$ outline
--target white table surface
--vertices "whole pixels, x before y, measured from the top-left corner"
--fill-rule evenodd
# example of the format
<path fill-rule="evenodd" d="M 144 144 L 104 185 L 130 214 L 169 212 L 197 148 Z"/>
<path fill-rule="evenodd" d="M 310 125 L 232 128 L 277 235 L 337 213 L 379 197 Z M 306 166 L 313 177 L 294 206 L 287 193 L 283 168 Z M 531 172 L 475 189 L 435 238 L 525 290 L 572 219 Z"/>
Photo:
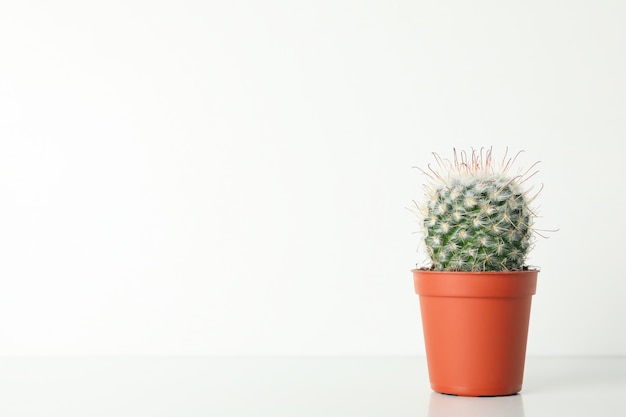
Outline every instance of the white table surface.
<path fill-rule="evenodd" d="M 224 416 L 343 416 L 430 417 L 453 416 L 509 417 L 562 416 L 626 416 L 626 357 L 527 357 L 524 387 L 520 395 L 492 398 L 471 398 L 450 396 L 433 393 L 429 386 L 425 359 L 421 357 L 81 357 L 1 357 L 0 362 L 0 416 L 12 417 L 31 416 L 116 416 Z"/>

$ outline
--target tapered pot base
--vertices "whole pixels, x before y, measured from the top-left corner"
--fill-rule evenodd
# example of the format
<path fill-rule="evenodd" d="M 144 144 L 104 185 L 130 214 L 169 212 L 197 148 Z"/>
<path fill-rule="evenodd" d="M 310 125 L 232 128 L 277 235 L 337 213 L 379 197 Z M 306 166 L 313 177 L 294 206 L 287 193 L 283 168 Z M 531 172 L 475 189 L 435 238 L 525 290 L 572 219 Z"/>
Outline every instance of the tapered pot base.
<path fill-rule="evenodd" d="M 461 387 L 439 386 L 431 384 L 432 390 L 438 393 L 447 395 L 477 397 L 493 397 L 514 395 L 520 392 L 522 388 L 522 385 L 508 389 L 503 389 L 503 387 L 484 388 L 468 387 Z"/>

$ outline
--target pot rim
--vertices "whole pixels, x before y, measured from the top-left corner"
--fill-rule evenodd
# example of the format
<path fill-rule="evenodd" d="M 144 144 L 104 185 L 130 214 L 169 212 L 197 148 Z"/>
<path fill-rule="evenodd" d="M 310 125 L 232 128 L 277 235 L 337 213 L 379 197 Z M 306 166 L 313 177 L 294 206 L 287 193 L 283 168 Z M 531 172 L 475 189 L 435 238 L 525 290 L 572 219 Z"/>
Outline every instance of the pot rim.
<path fill-rule="evenodd" d="M 539 270 L 470 272 L 452 271 L 412 270 L 413 274 L 415 291 L 419 296 L 452 297 L 491 298 L 513 298 L 533 296 L 536 292 L 537 277 Z"/>
<path fill-rule="evenodd" d="M 535 272 L 539 272 L 542 270 L 538 267 L 534 266 L 530 266 L 526 268 L 528 269 L 516 270 L 488 271 L 457 271 L 437 270 L 421 268 L 417 268 L 411 269 L 411 273 L 412 272 L 439 274 L 454 274 L 473 275 L 506 274 L 515 274 Z"/>

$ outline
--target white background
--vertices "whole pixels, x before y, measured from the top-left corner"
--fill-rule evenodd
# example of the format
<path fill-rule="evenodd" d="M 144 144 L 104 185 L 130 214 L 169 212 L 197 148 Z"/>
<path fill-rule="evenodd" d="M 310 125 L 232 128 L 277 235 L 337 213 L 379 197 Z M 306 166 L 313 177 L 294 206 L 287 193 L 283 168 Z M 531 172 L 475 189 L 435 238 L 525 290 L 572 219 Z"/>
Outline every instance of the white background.
<path fill-rule="evenodd" d="M 331 1 L 90 1 L 3 2 L 0 8 L 0 354 L 424 354 L 418 306 L 410 272 L 417 260 L 417 221 L 406 208 L 421 195 L 422 176 L 412 166 L 429 164 L 433 151 L 449 156 L 452 147 L 525 150 L 520 167 L 541 159 L 540 227 L 561 229 L 547 240 L 539 239 L 529 262 L 542 268 L 531 320 L 528 354 L 626 355 L 625 202 L 623 156 L 626 132 L 626 3 L 619 1 Z"/>

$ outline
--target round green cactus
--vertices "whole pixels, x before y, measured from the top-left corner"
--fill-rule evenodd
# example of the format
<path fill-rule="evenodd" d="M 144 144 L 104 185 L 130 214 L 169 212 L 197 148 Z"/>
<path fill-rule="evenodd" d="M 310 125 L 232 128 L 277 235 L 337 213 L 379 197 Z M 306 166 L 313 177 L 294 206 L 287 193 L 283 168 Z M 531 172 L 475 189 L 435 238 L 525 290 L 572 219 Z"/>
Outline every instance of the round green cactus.
<path fill-rule="evenodd" d="M 532 169 L 517 175 L 510 175 L 509 171 L 516 158 L 504 158 L 500 167 L 494 167 L 491 149 L 486 152 L 455 153 L 453 162 L 440 158 L 437 154 L 438 169 L 430 168 L 429 172 L 424 171 L 431 180 L 427 187 L 425 203 L 420 209 L 423 225 L 423 236 L 427 254 L 433 269 L 447 271 L 498 271 L 523 269 L 526 257 L 532 242 L 532 225 L 535 215 L 528 205 L 531 201 L 521 183 L 536 173 Z"/>

